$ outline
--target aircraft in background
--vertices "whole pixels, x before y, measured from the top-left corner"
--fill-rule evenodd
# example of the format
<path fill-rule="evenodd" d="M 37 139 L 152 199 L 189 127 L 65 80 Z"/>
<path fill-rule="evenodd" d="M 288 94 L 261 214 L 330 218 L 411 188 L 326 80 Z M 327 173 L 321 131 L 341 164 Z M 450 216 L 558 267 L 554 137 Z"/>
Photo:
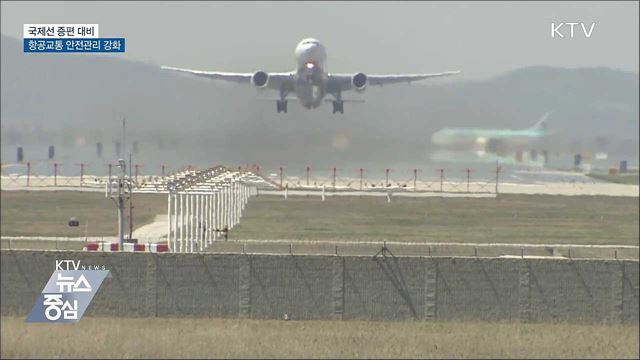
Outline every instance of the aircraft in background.
<path fill-rule="evenodd" d="M 279 97 L 276 101 L 277 112 L 287 112 L 287 100 L 298 100 L 303 107 L 309 109 L 316 108 L 321 105 L 326 94 L 331 94 L 335 100 L 330 100 L 333 104 L 333 113 L 344 113 L 344 102 L 361 102 L 356 100 L 346 100 L 342 98 L 342 92 L 350 90 L 360 92 L 364 91 L 368 85 L 381 85 L 416 81 L 431 78 L 457 74 L 459 71 L 425 74 L 368 75 L 361 72 L 353 74 L 335 74 L 326 72 L 326 54 L 325 47 L 317 40 L 310 37 L 301 41 L 295 49 L 296 69 L 290 72 L 274 73 L 268 73 L 264 71 L 257 71 L 253 73 L 239 73 L 204 71 L 162 66 L 162 69 L 184 72 L 197 76 L 213 79 L 240 83 L 251 84 L 260 89 L 271 89 L 279 91 Z M 291 93 L 295 94 L 296 98 L 286 98 Z"/>
<path fill-rule="evenodd" d="M 448 128 L 442 129 L 434 133 L 431 138 L 432 144 L 446 151 L 439 154 L 441 155 L 446 153 L 448 158 L 456 158 L 456 153 L 463 155 L 468 159 L 469 152 L 479 158 L 489 155 L 504 157 L 515 153 L 517 162 L 522 162 L 522 156 L 523 152 L 528 152 L 531 161 L 537 161 L 537 151 L 533 148 L 540 139 L 550 135 L 546 121 L 551 113 L 547 112 L 532 126 L 528 128 L 515 130 L 511 129 L 489 129 L 467 128 Z M 545 157 L 546 159 L 546 151 L 544 151 Z"/>

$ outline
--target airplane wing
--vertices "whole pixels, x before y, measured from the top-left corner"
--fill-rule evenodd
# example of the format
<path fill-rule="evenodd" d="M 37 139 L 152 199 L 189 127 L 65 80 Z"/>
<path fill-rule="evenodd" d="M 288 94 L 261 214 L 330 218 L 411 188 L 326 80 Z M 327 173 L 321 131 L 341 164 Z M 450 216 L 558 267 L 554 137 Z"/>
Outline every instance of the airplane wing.
<path fill-rule="evenodd" d="M 165 70 L 175 71 L 180 72 L 187 73 L 192 75 L 206 78 L 219 80 L 223 80 L 240 83 L 250 83 L 251 78 L 253 74 L 251 73 L 241 73 L 221 72 L 203 71 L 188 69 L 171 67 L 167 66 L 160 67 Z"/>
<path fill-rule="evenodd" d="M 441 77 L 453 75 L 460 73 L 460 71 L 451 71 L 449 72 L 427 74 L 400 74 L 378 75 L 366 75 L 368 85 L 375 85 L 380 86 L 388 84 L 405 83 L 409 83 L 430 78 Z M 353 89 L 352 79 L 355 74 L 328 74 L 328 88 L 329 92 L 342 91 Z"/>
<path fill-rule="evenodd" d="M 216 80 L 220 80 L 238 83 L 242 83 L 251 84 L 251 79 L 254 73 L 238 73 L 226 72 L 204 71 L 180 68 L 166 66 L 162 66 L 161 69 L 186 73 L 192 75 Z M 291 71 L 286 73 L 268 73 L 268 81 L 266 87 L 279 90 L 283 87 L 288 90 L 292 89 L 294 80 L 293 79 L 294 74 Z"/>
<path fill-rule="evenodd" d="M 431 78 L 448 76 L 453 75 L 460 73 L 460 71 L 451 71 L 453 72 L 448 72 L 428 74 L 420 74 L 380 75 L 367 75 L 367 80 L 370 85 L 376 85 L 381 86 L 387 84 L 392 84 L 405 82 L 409 83 L 413 81 L 417 81 L 426 79 Z"/>

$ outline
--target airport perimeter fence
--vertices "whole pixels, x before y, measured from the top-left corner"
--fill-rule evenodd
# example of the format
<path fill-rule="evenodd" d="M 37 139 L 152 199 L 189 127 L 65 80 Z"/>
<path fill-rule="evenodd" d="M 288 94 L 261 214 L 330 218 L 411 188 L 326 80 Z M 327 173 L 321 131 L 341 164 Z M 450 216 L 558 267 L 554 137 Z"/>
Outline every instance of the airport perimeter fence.
<path fill-rule="evenodd" d="M 280 189 L 314 191 L 342 192 L 348 191 L 387 192 L 428 192 L 451 193 L 498 194 L 502 167 L 497 166 L 495 170 L 480 172 L 470 169 L 450 169 L 438 168 L 429 170 L 417 169 L 396 170 L 387 168 L 377 171 L 360 168 L 348 171 L 334 167 L 326 171 L 312 171 L 312 167 L 308 166 L 303 169 L 303 176 L 286 174 L 283 166 L 271 171 L 256 165 L 250 166 L 237 166 L 238 171 L 252 171 Z M 66 164 L 55 162 L 25 163 L 1 164 L 1 181 L 2 189 L 25 188 L 59 187 L 96 189 L 103 188 L 116 174 L 117 164 L 92 164 L 82 163 Z M 135 164 L 127 171 L 136 186 L 142 186 L 158 182 L 172 174 L 199 169 L 191 165 L 173 169 L 165 165 L 149 167 L 143 164 Z M 235 169 L 235 165 L 228 168 Z M 141 169 L 145 170 L 144 176 Z"/>
<path fill-rule="evenodd" d="M 312 256 L 229 254 L 193 254 L 97 253 L 65 251 L 39 251 L 1 250 L 1 314 L 6 315 L 27 315 L 55 267 L 55 260 L 80 260 L 84 265 L 103 266 L 112 273 L 102 285 L 86 313 L 90 316 L 227 317 L 232 318 L 312 320 L 453 321 L 484 321 L 622 323 L 638 324 L 639 267 L 637 261 L 531 259 L 504 259 L 441 257 L 406 257 L 383 254 L 372 256 L 350 256 L 320 255 Z"/>
<path fill-rule="evenodd" d="M 494 243 L 432 242 L 418 242 L 345 240 L 336 241 L 326 240 L 226 240 L 224 236 L 219 236 L 216 240 L 203 242 L 192 241 L 193 252 L 203 254 L 296 255 L 373 256 L 377 254 L 388 254 L 394 256 L 431 257 L 503 258 L 573 260 L 580 259 L 639 260 L 639 246 L 624 245 L 542 244 Z M 118 237 L 103 237 L 97 236 L 77 237 L 1 236 L 0 241 L 0 249 L 9 250 L 86 250 L 87 244 L 117 243 Z M 154 244 L 167 244 L 166 238 L 140 236 L 136 238 L 138 244 L 143 244 L 150 250 Z M 170 252 L 181 252 L 176 250 Z"/>
<path fill-rule="evenodd" d="M 334 167 L 326 171 L 312 171 L 311 167 L 307 165 L 303 176 L 286 175 L 283 166 L 279 168 L 277 173 L 272 171 L 267 177 L 282 189 L 317 190 L 323 189 L 330 191 L 385 191 L 389 190 L 398 191 L 442 192 L 457 193 L 494 193 L 498 192 L 499 178 L 502 168 L 498 165 L 496 169 L 481 175 L 469 168 L 461 169 L 450 169 L 438 168 L 426 170 L 416 168 L 403 170 L 397 170 L 388 168 L 382 169 L 378 172 L 362 168 L 348 171 Z"/>
<path fill-rule="evenodd" d="M 117 164 L 93 164 L 81 163 L 67 164 L 55 162 L 23 162 L 25 163 L 1 164 L 1 182 L 3 188 L 22 187 L 72 187 L 103 188 L 109 181 L 117 176 Z M 163 165 L 159 166 L 157 175 L 142 175 L 141 171 L 144 165 L 135 163 L 131 170 L 131 177 L 135 184 L 143 184 L 164 178 L 171 173 L 167 166 Z M 174 170 L 175 173 L 196 168 L 189 166 Z"/>

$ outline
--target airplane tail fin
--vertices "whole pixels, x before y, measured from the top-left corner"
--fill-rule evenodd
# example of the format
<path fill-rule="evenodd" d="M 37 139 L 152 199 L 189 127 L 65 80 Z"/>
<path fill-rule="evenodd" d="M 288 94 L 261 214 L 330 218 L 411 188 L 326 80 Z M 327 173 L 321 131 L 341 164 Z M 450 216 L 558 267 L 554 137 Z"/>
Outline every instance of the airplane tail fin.
<path fill-rule="evenodd" d="M 533 130 L 541 131 L 543 132 L 547 132 L 548 130 L 547 120 L 551 112 L 547 112 L 530 128 Z"/>

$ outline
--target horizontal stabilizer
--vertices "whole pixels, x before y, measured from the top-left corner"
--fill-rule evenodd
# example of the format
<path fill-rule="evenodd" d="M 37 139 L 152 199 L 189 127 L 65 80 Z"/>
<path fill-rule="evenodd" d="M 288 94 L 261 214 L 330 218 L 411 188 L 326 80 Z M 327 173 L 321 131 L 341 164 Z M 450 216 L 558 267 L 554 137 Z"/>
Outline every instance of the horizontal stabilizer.
<path fill-rule="evenodd" d="M 341 101 L 345 103 L 363 103 L 366 101 L 362 99 L 342 99 Z M 336 100 L 328 99 L 326 99 L 323 101 L 331 103 Z"/>
<path fill-rule="evenodd" d="M 270 101 L 268 102 L 274 101 L 278 101 L 282 99 L 278 98 L 275 98 L 276 97 L 272 98 L 257 98 L 258 101 Z M 292 101 L 298 101 L 298 99 L 294 97 L 292 98 L 286 98 L 283 100 Z"/>

